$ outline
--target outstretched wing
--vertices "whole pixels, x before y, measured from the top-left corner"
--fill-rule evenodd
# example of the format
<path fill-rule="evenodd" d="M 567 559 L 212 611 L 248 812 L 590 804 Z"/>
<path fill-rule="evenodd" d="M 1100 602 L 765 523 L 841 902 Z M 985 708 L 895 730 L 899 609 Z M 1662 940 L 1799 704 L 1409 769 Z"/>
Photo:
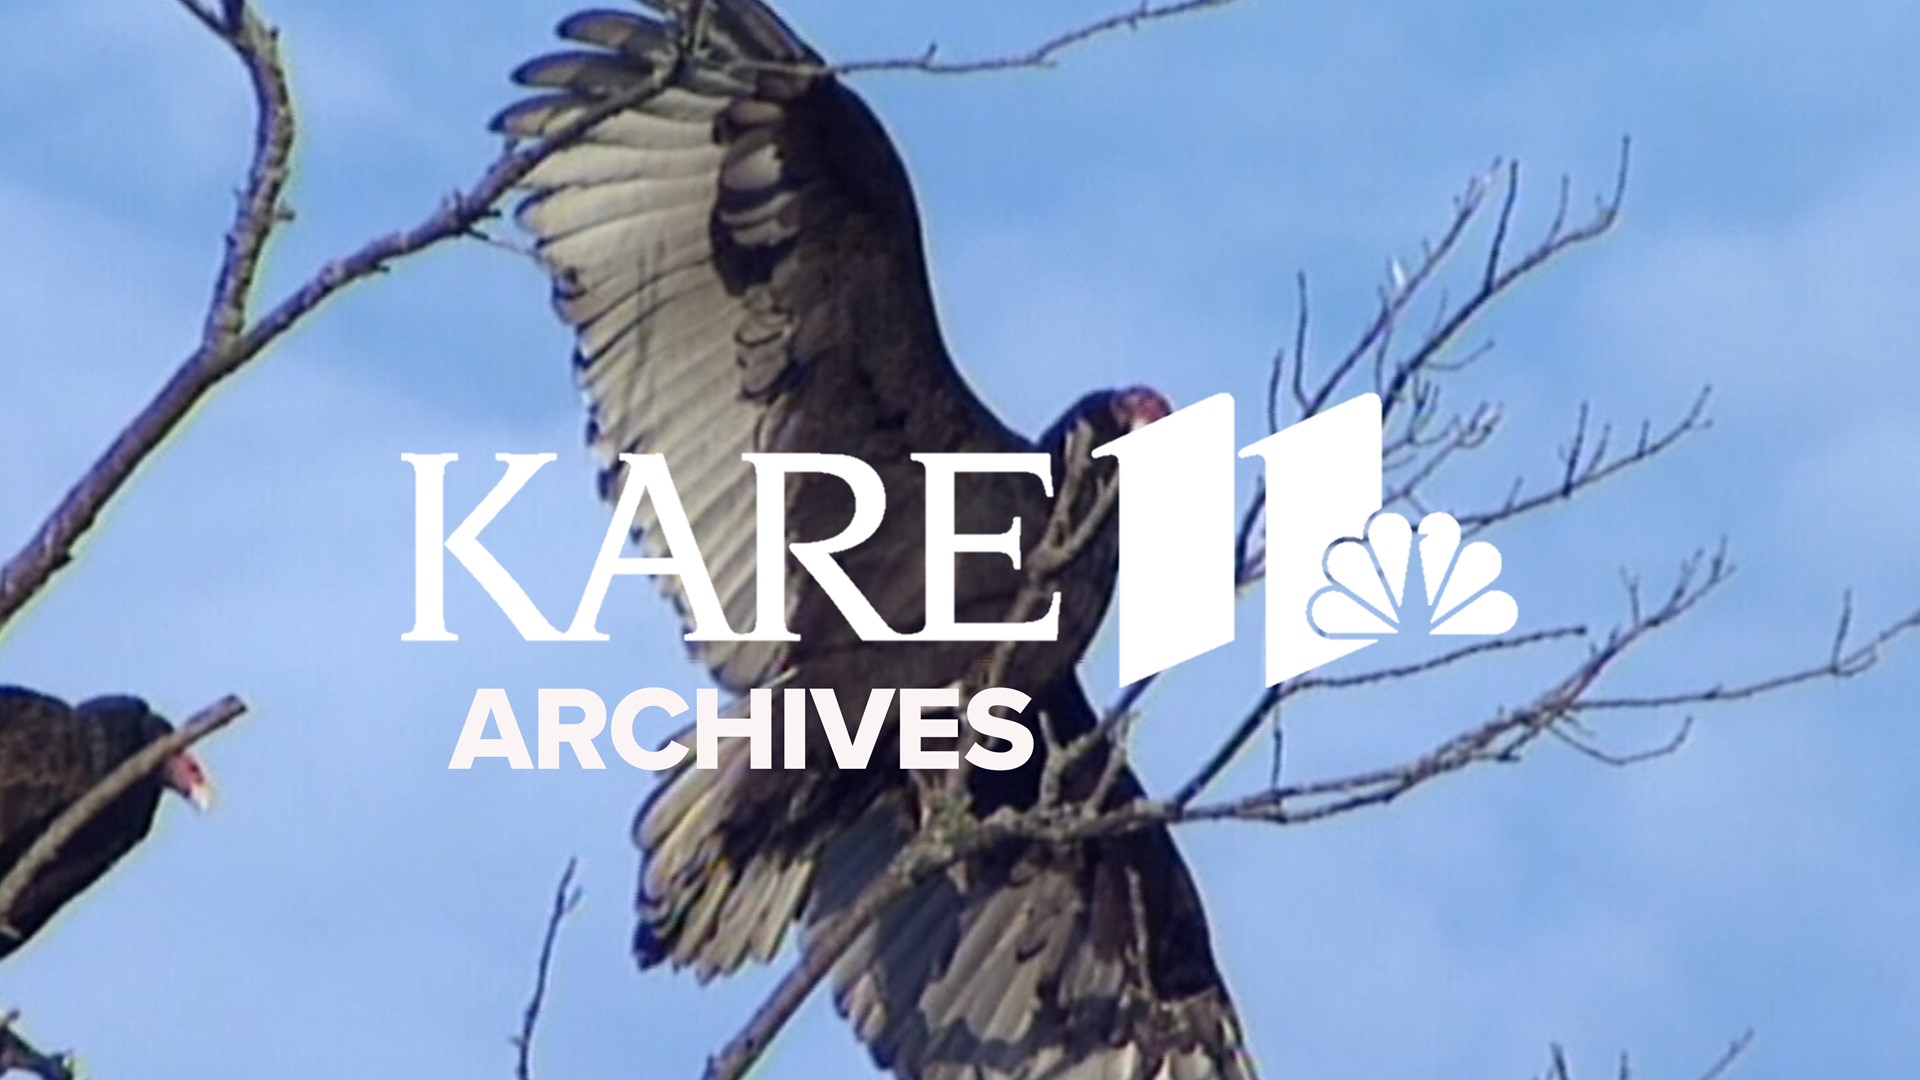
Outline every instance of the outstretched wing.
<path fill-rule="evenodd" d="M 620 453 L 665 454 L 729 623 L 739 631 L 754 625 L 754 480 L 743 451 L 855 454 L 882 473 L 890 509 L 879 533 L 842 562 L 890 624 L 910 631 L 921 617 L 921 529 L 914 451 L 1031 451 L 974 396 L 952 364 L 939 333 L 913 197 L 902 163 L 871 110 L 823 68 L 821 59 L 758 0 L 713 0 L 705 5 L 704 31 L 689 53 L 683 46 L 694 0 L 645 0 L 662 18 L 597 10 L 568 18 L 558 33 L 588 48 L 534 59 L 515 74 L 520 83 L 546 91 L 497 116 L 496 129 L 535 138 L 557 131 L 606 98 L 657 86 L 644 101 L 607 119 L 533 171 L 519 216 L 554 278 L 557 308 L 578 333 L 577 374 L 592 407 L 589 440 L 603 459 L 602 496 L 616 500 L 623 481 Z M 737 691 L 764 684 L 795 663 L 794 649 L 831 647 L 834 611 L 804 574 L 789 573 L 789 626 L 809 643 L 735 642 L 700 644 L 696 652 L 722 685 Z M 838 478 L 796 477 L 788 491 L 790 539 L 836 536 L 851 519 L 852 499 Z M 635 532 L 649 554 L 665 550 L 651 503 L 643 507 Z M 1047 504 L 1035 483 L 1010 498 L 1038 526 Z M 687 621 L 687 602 L 676 578 L 666 588 Z"/>
<path fill-rule="evenodd" d="M 833 967 L 837 1003 L 882 1065 L 911 1080 L 1249 1080 L 1256 1075 L 1234 1009 L 1213 958 L 1204 910 L 1189 872 L 1165 826 L 1065 846 L 1018 843 L 931 879 L 890 907 L 855 942 Z M 807 916 L 811 941 L 856 903 L 913 833 L 914 820 L 901 792 L 875 803 L 862 821 L 835 840 L 822 857 Z M 1091 729 L 1095 719 L 1075 678 L 1044 703 L 1063 739 Z M 1114 806 L 1139 797 L 1142 789 L 1126 769 L 1111 794 Z M 1015 802 L 1032 801 L 1029 792 L 1002 792 Z M 1032 787 L 1035 770 L 1017 783 Z"/>

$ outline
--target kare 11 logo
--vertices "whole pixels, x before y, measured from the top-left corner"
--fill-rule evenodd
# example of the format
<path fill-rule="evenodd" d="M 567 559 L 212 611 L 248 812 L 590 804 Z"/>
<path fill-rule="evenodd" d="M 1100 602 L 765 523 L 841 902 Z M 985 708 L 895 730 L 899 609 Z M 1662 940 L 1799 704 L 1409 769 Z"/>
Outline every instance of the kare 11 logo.
<path fill-rule="evenodd" d="M 1233 397 L 1223 392 L 1112 440 L 1092 452 L 1117 463 L 1119 556 L 1116 588 L 1119 682 L 1131 684 L 1233 642 L 1238 597 L 1236 461 L 1260 458 L 1268 495 L 1264 517 L 1265 683 L 1293 679 L 1402 632 L 1497 637 L 1516 626 L 1519 607 L 1509 594 L 1494 587 L 1503 568 L 1499 551 L 1485 540 L 1463 544 L 1462 526 L 1447 513 L 1429 513 L 1415 526 L 1399 513 L 1383 511 L 1382 406 L 1378 394 L 1363 395 L 1236 450 Z M 506 473 L 456 528 L 445 529 L 445 477 L 458 454 L 403 454 L 415 477 L 415 622 L 403 642 L 452 642 L 444 611 L 446 555 L 461 564 L 527 641 L 606 642 L 596 620 L 616 576 L 676 576 L 687 600 L 690 642 L 799 641 L 786 625 L 788 558 L 806 570 L 863 641 L 1032 642 L 1058 639 L 1059 592 L 1041 618 L 1019 623 L 958 622 L 955 613 L 955 557 L 962 553 L 996 554 L 1022 567 L 1021 520 L 999 535 L 956 532 L 955 479 L 965 473 L 1031 473 L 1054 498 L 1052 457 L 1036 454 L 913 453 L 926 472 L 925 623 L 919 632 L 901 633 L 888 626 L 834 558 L 872 536 L 885 516 L 886 492 L 877 471 L 851 454 L 743 453 L 756 478 L 756 626 L 742 633 L 729 626 L 663 454 L 622 454 L 628 476 L 579 604 L 565 631 L 550 623 L 479 536 L 556 454 L 498 454 Z M 961 690 L 953 688 L 874 688 L 852 735 L 831 690 L 810 692 L 842 767 L 864 768 L 880 723 L 899 701 L 902 768 L 955 768 L 960 755 L 923 750 L 922 741 L 955 735 Z M 591 690 L 541 690 L 539 709 L 540 768 L 558 768 L 559 745 L 571 744 L 583 766 L 602 767 L 589 741 L 609 726 L 606 704 Z M 795 473 L 827 473 L 847 482 L 854 497 L 854 516 L 838 537 L 805 543 L 785 541 L 786 478 Z M 505 757 L 515 769 L 533 767 L 504 689 L 478 690 L 450 766 L 464 769 L 481 757 Z M 755 768 L 771 762 L 772 688 L 751 690 L 748 717 L 721 717 L 717 690 L 697 691 L 698 768 L 716 767 L 718 738 L 752 738 Z M 1031 700 L 1013 687 L 988 687 L 969 695 L 965 720 L 983 736 L 1008 741 L 1012 749 L 967 755 L 981 768 L 1016 769 L 1032 757 L 1031 731 L 992 709 L 1023 710 Z M 681 695 L 657 686 L 628 694 L 612 711 L 613 744 L 624 760 L 649 772 L 678 767 L 689 751 L 677 740 L 656 751 L 640 747 L 631 730 L 639 713 L 656 708 L 676 717 L 689 709 Z M 642 500 L 651 500 L 666 550 L 656 557 L 625 554 Z M 786 687 L 789 732 L 809 691 Z M 580 709 L 583 720 L 562 721 L 567 708 Z M 867 748 L 850 760 L 842 746 Z"/>

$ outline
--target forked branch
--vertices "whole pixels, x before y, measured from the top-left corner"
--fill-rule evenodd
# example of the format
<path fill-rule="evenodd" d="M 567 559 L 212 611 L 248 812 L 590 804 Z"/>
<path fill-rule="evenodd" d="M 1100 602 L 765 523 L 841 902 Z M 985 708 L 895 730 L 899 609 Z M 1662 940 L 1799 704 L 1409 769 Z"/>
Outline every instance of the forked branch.
<path fill-rule="evenodd" d="M 468 236 L 535 167 L 606 118 L 658 92 L 658 86 L 643 86 L 608 97 L 547 137 L 506 149 L 473 184 L 448 196 L 439 207 L 415 223 L 369 241 L 354 252 L 320 266 L 303 282 L 256 318 L 252 294 L 263 256 L 275 231 L 291 217 L 283 198 L 296 132 L 292 100 L 274 32 L 244 0 L 225 0 L 217 12 L 194 0 L 176 0 L 239 57 L 253 86 L 256 109 L 253 158 L 220 264 L 200 343 L 65 496 L 23 548 L 0 569 L 0 631 L 69 563 L 78 544 L 135 472 L 210 392 L 347 287 L 382 272 L 401 259 L 452 238 Z"/>
<path fill-rule="evenodd" d="M 1731 1043 L 1697 1080 L 1722 1080 L 1731 1073 L 1753 1041 L 1754 1033 L 1748 1030 Z M 1576 1076 L 1562 1047 L 1556 1044 L 1551 1049 L 1551 1062 L 1543 1080 L 1576 1080 Z M 1614 1080 L 1634 1080 L 1635 1073 L 1627 1056 L 1621 1055 Z"/>
<path fill-rule="evenodd" d="M 1138 5 L 1061 33 L 1023 52 L 994 57 L 950 62 L 941 57 L 938 43 L 932 43 L 918 56 L 879 60 L 861 61 L 831 66 L 829 70 L 845 75 L 891 71 L 907 71 L 945 75 L 965 75 L 1053 67 L 1060 54 L 1099 37 L 1123 30 L 1136 30 L 1147 24 L 1227 6 L 1239 0 L 1171 0 L 1167 2 L 1142 0 Z"/>
<path fill-rule="evenodd" d="M 76 1080 L 77 1069 L 71 1054 L 47 1054 L 39 1050 L 17 1031 L 18 1011 L 10 1011 L 0 1017 L 0 1077 L 16 1070 L 34 1075 L 42 1080 Z"/>

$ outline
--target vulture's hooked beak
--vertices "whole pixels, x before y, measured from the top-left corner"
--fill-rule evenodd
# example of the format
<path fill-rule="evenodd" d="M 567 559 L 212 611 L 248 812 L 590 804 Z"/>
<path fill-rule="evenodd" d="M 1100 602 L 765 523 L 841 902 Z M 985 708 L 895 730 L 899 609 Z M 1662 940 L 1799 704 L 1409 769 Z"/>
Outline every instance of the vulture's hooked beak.
<path fill-rule="evenodd" d="M 209 811 L 213 807 L 215 791 L 211 777 L 195 756 L 183 751 L 169 760 L 164 767 L 163 774 L 165 785 L 175 791 L 202 813 Z"/>
<path fill-rule="evenodd" d="M 188 800 L 198 812 L 204 813 L 212 810 L 215 800 L 215 790 L 210 778 L 204 778 L 185 794 Z"/>

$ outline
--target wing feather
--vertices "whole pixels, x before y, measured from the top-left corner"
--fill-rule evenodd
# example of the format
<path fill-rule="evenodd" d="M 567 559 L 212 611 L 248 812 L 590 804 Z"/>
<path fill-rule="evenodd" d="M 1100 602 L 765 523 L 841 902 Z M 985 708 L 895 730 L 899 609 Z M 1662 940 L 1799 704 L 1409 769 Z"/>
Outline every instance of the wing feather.
<path fill-rule="evenodd" d="M 613 11 L 582 12 L 560 26 L 573 48 L 524 64 L 517 77 L 537 93 L 499 115 L 497 128 L 518 138 L 549 136 L 610 95 L 653 87 L 651 96 L 605 120 L 533 171 L 519 216 L 553 276 L 556 308 L 578 331 L 577 378 L 590 403 L 589 441 L 603 461 L 602 497 L 618 498 L 623 452 L 664 454 L 727 617 L 738 630 L 754 612 L 754 475 L 739 455 L 767 451 L 853 453 L 880 473 L 890 500 L 881 530 L 840 562 L 891 625 L 910 630 L 922 617 L 923 524 L 918 451 L 1032 451 L 975 397 L 950 360 L 938 326 L 912 193 L 898 155 L 876 118 L 760 0 L 642 0 L 663 18 Z M 834 969 L 837 1003 L 884 1066 L 915 1080 L 1146 1080 L 1249 1076 L 1233 1011 L 1212 961 L 1197 893 L 1164 829 L 1062 848 L 1020 844 L 926 882 L 868 926 Z M 691 966 L 703 979 L 773 955 L 796 920 L 810 942 L 879 878 L 917 823 L 913 789 L 885 771 L 790 778 L 748 772 L 744 744 L 727 743 L 717 770 L 675 769 L 642 807 L 633 831 L 644 856 L 636 950 L 643 962 Z M 734 694 L 787 679 L 861 700 L 880 670 L 884 685 L 945 685 L 963 676 L 973 651 L 861 644 L 807 576 L 790 572 L 785 607 L 801 642 L 718 642 L 696 645 L 698 659 Z M 837 478 L 793 477 L 788 487 L 789 539 L 824 539 L 846 525 L 852 501 Z M 1017 515 L 1035 537 L 1050 508 L 1039 486 L 984 479 L 966 500 L 967 531 L 989 532 Z M 1021 675 L 1071 692 L 1053 705 L 1074 723 L 1091 723 L 1071 667 L 1086 641 L 1080 636 Z M 1009 567 L 967 582 L 969 610 L 999 612 L 1019 585 Z M 1030 774 L 1005 791 L 976 792 L 977 811 L 1032 800 Z M 649 501 L 633 525 L 642 549 L 663 554 L 660 526 Z M 704 38 L 684 56 L 685 22 L 698 10 Z M 1084 598 L 1089 635 L 1107 594 Z M 686 620 L 686 599 L 668 578 L 667 593 Z"/>
<path fill-rule="evenodd" d="M 839 959 L 832 972 L 837 1005 L 881 1065 L 910 1080 L 1186 1080 L 1193 1077 L 1250 1080 L 1255 1075 L 1229 995 L 1216 967 L 1197 890 L 1167 828 L 1159 827 L 1064 847 L 1022 843 L 994 852 L 922 884 L 880 915 Z M 807 941 L 816 942 L 882 874 L 916 827 L 902 800 L 882 800 L 861 823 L 828 846 L 817 860 L 815 894 L 805 914 Z M 1076 681 L 1071 689 L 1049 697 L 1047 707 L 1066 739 L 1094 722 Z M 1131 800 L 1141 791 L 1130 770 L 1125 770 L 1116 797 Z"/>
<path fill-rule="evenodd" d="M 563 21 L 559 34 L 578 46 L 522 64 L 514 77 L 539 93 L 499 114 L 495 127 L 518 138 L 549 135 L 607 96 L 664 81 L 653 96 L 599 124 L 532 172 L 518 217 L 554 278 L 557 309 L 578 331 L 577 378 L 591 405 L 590 441 L 603 461 L 602 492 L 612 501 L 623 484 L 622 453 L 665 454 L 725 611 L 738 631 L 756 610 L 753 559 L 754 477 L 739 455 L 757 450 L 853 453 L 882 471 L 891 497 L 920 480 L 909 454 L 921 450 L 1030 451 L 973 395 L 949 359 L 937 324 L 912 194 L 896 151 L 869 109 L 822 68 L 822 60 L 757 0 L 727 0 L 706 5 L 707 37 L 685 63 L 679 54 L 686 3 L 658 0 L 648 5 L 668 18 L 590 10 Z M 805 643 L 711 642 L 694 648 L 722 686 L 740 693 L 804 662 Z M 861 585 L 919 579 L 921 523 L 890 513 L 855 579 Z M 802 639 L 831 647 L 838 612 L 816 599 L 810 578 L 790 573 L 787 611 Z M 797 479 L 789 505 L 838 507 L 845 500 L 836 478 Z M 642 549 L 663 555 L 664 541 L 650 500 L 633 523 Z M 794 522 L 794 539 L 832 534 L 846 523 L 829 511 L 820 520 Z M 913 625 L 912 590 L 894 586 L 898 609 L 881 613 L 896 625 Z M 1045 498 L 1036 486 L 1014 505 L 1041 519 Z M 675 579 L 662 582 L 685 621 L 688 607 Z"/>

